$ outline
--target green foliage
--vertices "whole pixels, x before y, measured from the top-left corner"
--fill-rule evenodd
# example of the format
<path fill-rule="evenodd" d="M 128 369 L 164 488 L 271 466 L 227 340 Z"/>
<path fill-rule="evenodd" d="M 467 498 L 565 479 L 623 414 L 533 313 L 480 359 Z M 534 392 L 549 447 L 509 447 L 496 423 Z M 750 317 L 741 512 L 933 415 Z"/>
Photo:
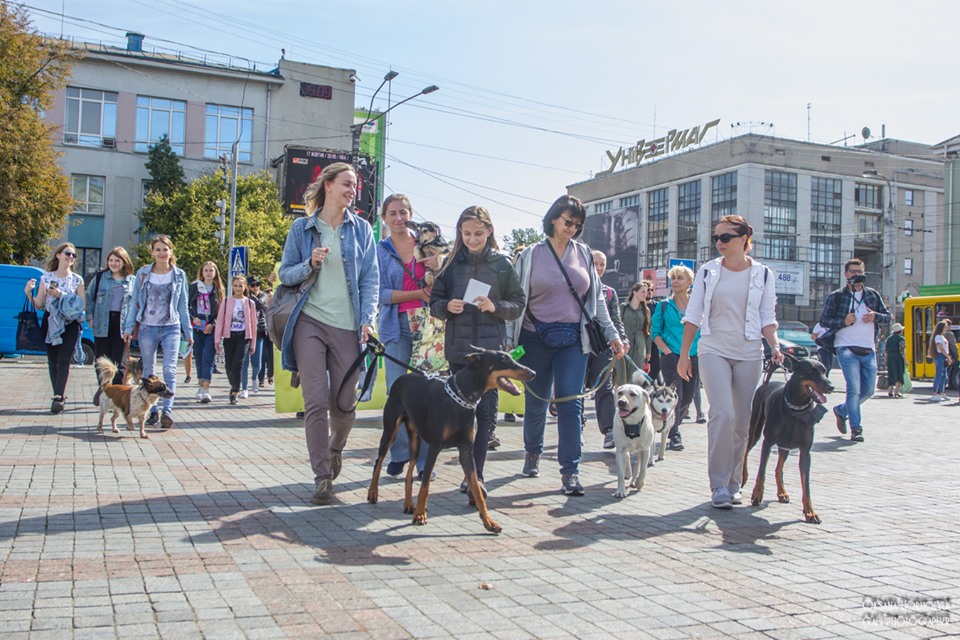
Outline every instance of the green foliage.
<path fill-rule="evenodd" d="M 73 205 L 69 184 L 58 163 L 60 155 L 53 148 L 53 127 L 43 119 L 43 113 L 52 106 L 53 92 L 62 87 L 78 54 L 61 41 L 45 39 L 32 29 L 24 9 L 0 0 L 0 229 L 0 263 L 23 263 L 48 256 L 48 242 L 60 236 Z"/>
<path fill-rule="evenodd" d="M 141 215 L 144 227 L 156 233 L 169 235 L 174 243 L 177 263 L 193 280 L 201 263 L 211 260 L 217 263 L 227 287 L 227 261 L 214 234 L 220 228 L 213 218 L 219 213 L 214 203 L 220 199 L 230 201 L 221 170 L 194 180 L 172 194 L 166 195 L 157 191 L 151 191 Z M 250 247 L 250 272 L 263 278 L 270 273 L 280 259 L 291 219 L 284 214 L 277 186 L 266 172 L 238 177 L 237 198 L 238 202 L 234 245 Z M 145 264 L 152 261 L 148 237 L 136 250 L 138 264 Z"/>
<path fill-rule="evenodd" d="M 509 235 L 503 236 L 505 252 L 512 255 L 516 247 L 525 247 L 537 243 L 545 237 L 542 231 L 531 227 L 526 228 L 521 228 L 513 229 Z"/>
<path fill-rule="evenodd" d="M 179 158 L 173 151 L 167 136 L 163 135 L 157 143 L 150 146 L 148 153 L 148 159 L 145 165 L 151 177 L 151 189 L 165 195 L 171 195 L 185 184 L 184 173 Z"/>

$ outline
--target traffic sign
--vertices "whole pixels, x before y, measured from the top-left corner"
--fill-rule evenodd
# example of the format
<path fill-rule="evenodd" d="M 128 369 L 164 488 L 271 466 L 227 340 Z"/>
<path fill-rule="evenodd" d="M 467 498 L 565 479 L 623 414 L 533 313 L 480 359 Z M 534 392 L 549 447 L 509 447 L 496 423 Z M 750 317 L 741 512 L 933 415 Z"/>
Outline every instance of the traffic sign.
<path fill-rule="evenodd" d="M 232 248 L 230 259 L 230 272 L 231 278 L 239 276 L 243 276 L 247 275 L 249 264 L 249 247 L 245 246 L 236 246 Z"/>
<path fill-rule="evenodd" d="M 668 270 L 680 265 L 688 267 L 692 272 L 696 273 L 695 264 L 694 260 L 692 259 L 671 258 L 668 262 Z"/>

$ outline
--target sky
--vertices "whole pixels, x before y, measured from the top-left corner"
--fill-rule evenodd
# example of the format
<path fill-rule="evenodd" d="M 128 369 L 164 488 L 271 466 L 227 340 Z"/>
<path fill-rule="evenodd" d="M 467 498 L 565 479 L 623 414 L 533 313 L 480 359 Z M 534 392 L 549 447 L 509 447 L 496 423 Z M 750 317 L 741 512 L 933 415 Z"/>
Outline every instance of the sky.
<path fill-rule="evenodd" d="M 384 193 L 407 193 L 419 218 L 437 222 L 450 234 L 462 209 L 481 204 L 491 212 L 498 238 L 519 227 L 538 227 L 549 204 L 574 184 L 610 167 L 606 152 L 720 118 L 703 143 L 722 140 L 747 131 L 822 143 L 859 144 L 864 126 L 877 138 L 885 124 L 888 137 L 934 144 L 960 133 L 955 107 L 960 101 L 960 85 L 950 81 L 959 59 L 950 49 L 960 17 L 960 4 L 953 0 L 872 0 L 735 1 L 487 0 L 481 3 L 452 0 L 272 0 L 26 0 L 36 30 L 46 33 L 125 47 L 125 31 L 145 33 L 145 49 L 205 51 L 255 60 L 260 70 L 274 67 L 284 48 L 288 59 L 357 70 L 356 106 L 365 109 L 387 70 L 398 71 L 391 93 L 394 103 L 434 83 L 441 91 L 413 99 L 390 113 Z M 374 101 L 374 108 L 387 108 L 386 90 Z"/>

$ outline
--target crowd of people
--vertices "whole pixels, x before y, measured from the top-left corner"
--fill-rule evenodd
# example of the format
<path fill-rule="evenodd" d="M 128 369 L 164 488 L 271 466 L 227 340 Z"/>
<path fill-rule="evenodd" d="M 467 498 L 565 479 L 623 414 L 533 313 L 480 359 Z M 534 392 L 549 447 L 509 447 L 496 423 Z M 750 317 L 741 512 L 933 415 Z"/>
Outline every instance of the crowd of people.
<path fill-rule="evenodd" d="M 678 404 L 669 434 L 669 449 L 683 451 L 680 425 L 695 405 L 697 422 L 706 422 L 708 448 L 707 471 L 712 506 L 727 509 L 742 501 L 740 482 L 753 396 L 763 369 L 765 339 L 774 365 L 784 361 L 777 335 L 775 279 L 770 269 L 751 256 L 753 229 L 745 218 L 731 214 L 718 220 L 711 240 L 720 256 L 696 270 L 680 265 L 669 270 L 670 295 L 654 302 L 652 282 L 637 282 L 622 305 L 616 291 L 602 283 L 607 257 L 580 241 L 586 219 L 585 206 L 573 196 L 558 197 L 542 218 L 543 240 L 516 251 L 512 260 L 500 252 L 492 216 L 483 206 L 470 206 L 460 214 L 448 256 L 419 255 L 410 225 L 414 212 L 409 197 L 397 193 L 385 198 L 380 214 L 385 236 L 378 241 L 369 223 L 353 212 L 358 176 L 349 164 L 328 165 L 305 193 L 306 215 L 292 222 L 277 271 L 265 285 L 255 276 L 232 278 L 227 291 L 215 260 L 202 263 L 192 283 L 177 265 L 172 238 L 161 234 L 150 239 L 151 262 L 136 269 L 123 247 L 113 248 L 88 289 L 74 267 L 78 253 L 71 243 L 58 244 L 40 279 L 27 282 L 24 293 L 45 313 L 43 323 L 52 393 L 51 413 L 64 411 L 70 363 L 84 316 L 92 324 L 96 356 L 106 356 L 119 365 L 114 383 L 123 381 L 131 340 L 138 340 L 144 378 L 158 372 L 175 396 L 161 400 L 147 422 L 173 428 L 178 357 L 188 356 L 187 384 L 195 364 L 198 386 L 194 399 L 207 405 L 214 400 L 210 388 L 218 356 L 222 356 L 232 405 L 273 382 L 273 351 L 279 349 L 283 368 L 295 374 L 303 391 L 306 445 L 314 481 L 313 505 L 330 504 L 356 414 L 358 360 L 375 327 L 384 349 L 387 393 L 414 358 L 417 345 L 412 319 L 426 313 L 444 323 L 443 350 L 449 372 L 458 372 L 474 349 L 517 350 L 518 361 L 537 373 L 526 385 L 523 410 L 523 478 L 540 476 L 548 412 L 556 416 L 556 461 L 563 494 L 584 495 L 580 479 L 585 401 L 592 397 L 604 448 L 613 448 L 614 382 L 628 381 L 637 369 L 676 387 Z M 846 383 L 846 400 L 833 409 L 839 431 L 863 442 L 860 405 L 875 392 L 877 362 L 874 344 L 891 317 L 877 291 L 864 286 L 864 264 L 855 258 L 844 265 L 847 284 L 829 295 L 815 331 L 823 351 L 837 357 Z M 494 448 L 499 393 L 485 392 L 476 408 L 476 433 L 473 454 L 481 489 L 485 495 L 484 468 L 488 448 Z M 942 399 L 948 368 L 958 360 L 949 321 L 938 323 L 928 353 L 936 364 L 933 400 Z M 273 281 L 299 291 L 277 345 L 271 344 L 266 325 Z M 895 323 L 885 344 L 891 373 L 891 396 L 903 397 L 903 326 Z M 387 474 L 399 475 L 410 460 L 406 430 L 401 429 L 391 448 Z M 701 384 L 710 406 L 706 417 L 700 406 Z M 426 446 L 415 463 L 422 477 Z"/>

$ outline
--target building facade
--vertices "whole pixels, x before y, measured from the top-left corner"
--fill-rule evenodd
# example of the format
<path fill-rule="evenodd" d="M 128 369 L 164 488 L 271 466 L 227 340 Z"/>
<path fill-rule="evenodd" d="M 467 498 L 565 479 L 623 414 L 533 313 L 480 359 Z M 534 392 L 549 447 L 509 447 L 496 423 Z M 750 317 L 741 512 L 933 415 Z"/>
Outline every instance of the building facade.
<path fill-rule="evenodd" d="M 749 134 L 650 161 L 568 186 L 568 192 L 587 203 L 589 214 L 635 219 L 638 273 L 665 268 L 672 259 L 688 259 L 698 265 L 718 255 L 709 239 L 717 220 L 730 213 L 744 216 L 755 229 L 753 256 L 772 266 L 778 275 L 779 318 L 814 323 L 827 293 L 841 285 L 842 264 L 854 256 L 866 262 L 869 283 L 893 302 L 906 291 L 916 296 L 918 286 L 942 282 L 947 272 L 941 256 L 946 246 L 943 163 L 928 146 L 892 141 L 887 150 L 839 147 Z"/>
<path fill-rule="evenodd" d="M 166 134 L 189 180 L 217 170 L 237 142 L 240 174 L 268 170 L 271 160 L 282 157 L 286 145 L 295 145 L 350 150 L 350 129 L 354 116 L 354 71 L 291 61 L 282 58 L 275 69 L 261 70 L 180 55 L 144 51 L 141 35 L 128 33 L 127 48 L 81 43 L 73 45 L 82 50 L 83 58 L 75 64 L 66 88 L 56 94 L 54 107 L 45 115 L 57 128 L 53 142 L 63 154 L 61 165 L 72 186 L 75 205 L 62 238 L 75 244 L 79 251 L 86 276 L 100 268 L 112 246 L 130 247 L 140 241 L 139 212 L 150 184 L 146 166 L 148 148 Z M 210 202 L 210 216 L 217 215 L 214 203 Z"/>

